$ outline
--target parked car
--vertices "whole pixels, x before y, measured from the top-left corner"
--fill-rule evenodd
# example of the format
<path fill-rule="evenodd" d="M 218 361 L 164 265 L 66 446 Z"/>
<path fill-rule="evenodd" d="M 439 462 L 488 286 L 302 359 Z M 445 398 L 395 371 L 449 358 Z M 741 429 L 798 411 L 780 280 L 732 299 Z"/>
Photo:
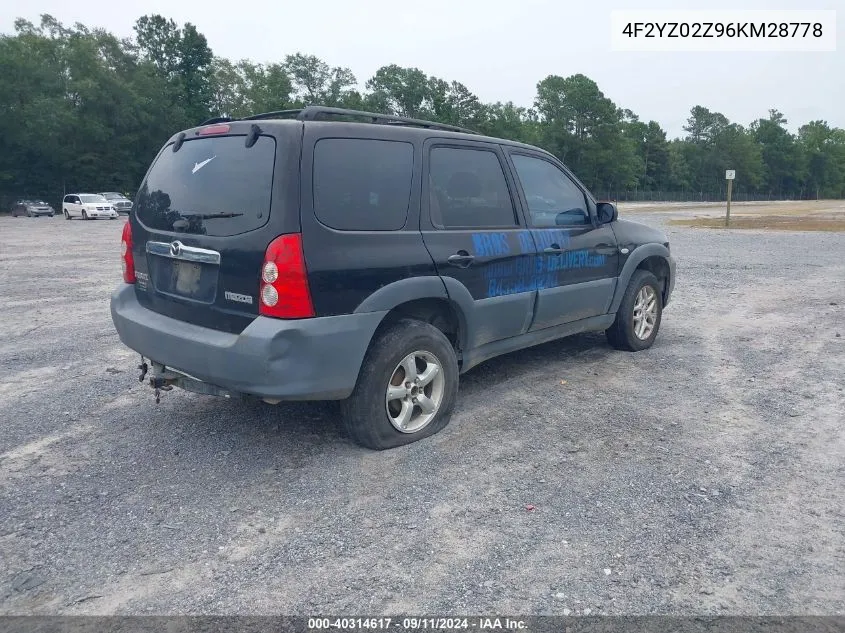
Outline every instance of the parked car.
<path fill-rule="evenodd" d="M 132 208 L 133 204 L 125 195 L 117 192 L 103 192 L 98 195 L 101 195 L 109 201 L 119 214 L 126 214 L 128 215 Z"/>
<path fill-rule="evenodd" d="M 83 194 L 69 194 L 64 197 L 63 202 L 63 212 L 65 219 L 69 220 L 75 217 L 79 217 L 84 220 L 104 218 L 112 219 L 116 219 L 118 215 L 117 211 L 113 205 L 103 196 L 99 194 Z"/>
<path fill-rule="evenodd" d="M 53 217 L 55 213 L 54 208 L 46 202 L 39 200 L 18 200 L 12 205 L 11 214 L 13 217 L 26 216 L 31 217 L 46 216 Z"/>
<path fill-rule="evenodd" d="M 340 400 L 343 419 L 352 439 L 367 447 L 385 450 L 437 433 L 447 425 L 457 397 L 459 375 L 492 357 L 580 332 L 604 330 L 613 348 L 638 352 L 653 345 L 675 282 L 675 266 L 666 236 L 659 230 L 618 218 L 615 204 L 598 201 L 558 159 L 542 149 L 432 122 L 331 108 L 309 107 L 301 110 L 258 115 L 239 120 L 217 119 L 174 135 L 159 152 L 141 186 L 122 236 L 123 283 L 111 297 L 111 315 L 122 343 L 142 355 L 141 370 L 157 393 L 174 387 L 229 397 L 255 397 L 271 403 L 287 400 Z"/>

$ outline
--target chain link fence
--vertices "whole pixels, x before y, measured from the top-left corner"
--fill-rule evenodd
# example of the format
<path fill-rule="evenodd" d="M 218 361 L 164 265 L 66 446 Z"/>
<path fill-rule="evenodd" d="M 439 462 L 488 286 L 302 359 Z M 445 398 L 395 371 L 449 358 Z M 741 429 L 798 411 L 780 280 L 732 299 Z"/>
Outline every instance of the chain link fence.
<path fill-rule="evenodd" d="M 683 191 L 644 191 L 640 190 L 628 191 L 594 191 L 594 195 L 600 200 L 609 200 L 619 202 L 724 202 L 726 198 L 726 188 L 716 191 L 703 192 Z M 786 200 L 816 200 L 815 195 L 779 195 L 773 194 L 740 192 L 732 191 L 732 202 L 764 202 Z"/>

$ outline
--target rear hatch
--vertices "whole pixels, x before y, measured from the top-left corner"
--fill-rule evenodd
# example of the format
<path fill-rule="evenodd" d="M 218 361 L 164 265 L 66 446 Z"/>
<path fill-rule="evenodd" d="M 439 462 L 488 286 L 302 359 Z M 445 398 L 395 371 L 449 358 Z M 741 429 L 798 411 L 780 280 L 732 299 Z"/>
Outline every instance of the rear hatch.
<path fill-rule="evenodd" d="M 268 243 L 279 234 L 298 231 L 298 186 L 301 125 L 295 122 L 262 122 L 263 129 L 247 123 L 224 124 L 189 131 L 171 140 L 158 155 L 137 193 L 131 218 L 136 274 L 136 293 L 140 302 L 150 309 L 187 322 L 239 334 L 257 315 L 261 268 Z"/>

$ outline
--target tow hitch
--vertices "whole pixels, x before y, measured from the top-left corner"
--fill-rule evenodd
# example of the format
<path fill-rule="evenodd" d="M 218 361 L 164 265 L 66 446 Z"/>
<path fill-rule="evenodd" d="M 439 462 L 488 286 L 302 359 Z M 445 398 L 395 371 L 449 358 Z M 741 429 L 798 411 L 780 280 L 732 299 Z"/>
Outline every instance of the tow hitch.
<path fill-rule="evenodd" d="M 161 378 L 151 377 L 149 382 L 154 389 L 155 399 L 156 404 L 160 404 L 160 395 L 161 391 L 168 391 L 172 390 L 173 386 L 166 383 L 165 379 Z"/>
<path fill-rule="evenodd" d="M 156 404 L 160 404 L 160 399 L 161 391 L 169 391 L 173 389 L 173 384 L 178 380 L 179 376 L 172 372 L 167 371 L 164 365 L 151 360 L 152 366 L 152 374 L 149 379 L 149 384 L 154 390 Z M 142 377 L 146 372 L 142 367 Z"/>
<path fill-rule="evenodd" d="M 246 399 L 250 397 L 238 392 L 228 390 L 202 381 L 182 373 L 168 369 L 162 364 L 151 360 L 149 365 L 142 355 L 138 368 L 141 372 L 138 380 L 142 383 L 149 372 L 148 383 L 154 391 L 156 404 L 160 403 L 161 391 L 171 391 L 174 386 L 196 393 L 220 396 L 226 398 L 239 398 Z"/>

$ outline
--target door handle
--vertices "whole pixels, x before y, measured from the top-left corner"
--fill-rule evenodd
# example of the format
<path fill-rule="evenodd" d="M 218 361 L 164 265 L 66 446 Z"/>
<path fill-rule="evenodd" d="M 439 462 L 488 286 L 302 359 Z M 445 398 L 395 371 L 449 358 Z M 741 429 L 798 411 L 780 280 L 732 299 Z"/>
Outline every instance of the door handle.
<path fill-rule="evenodd" d="M 472 264 L 475 257 L 464 250 L 461 250 L 447 258 L 447 262 L 451 265 L 461 268 L 465 268 Z"/>
<path fill-rule="evenodd" d="M 560 254 L 564 251 L 558 244 L 554 243 L 544 249 L 544 253 L 556 254 Z"/>

